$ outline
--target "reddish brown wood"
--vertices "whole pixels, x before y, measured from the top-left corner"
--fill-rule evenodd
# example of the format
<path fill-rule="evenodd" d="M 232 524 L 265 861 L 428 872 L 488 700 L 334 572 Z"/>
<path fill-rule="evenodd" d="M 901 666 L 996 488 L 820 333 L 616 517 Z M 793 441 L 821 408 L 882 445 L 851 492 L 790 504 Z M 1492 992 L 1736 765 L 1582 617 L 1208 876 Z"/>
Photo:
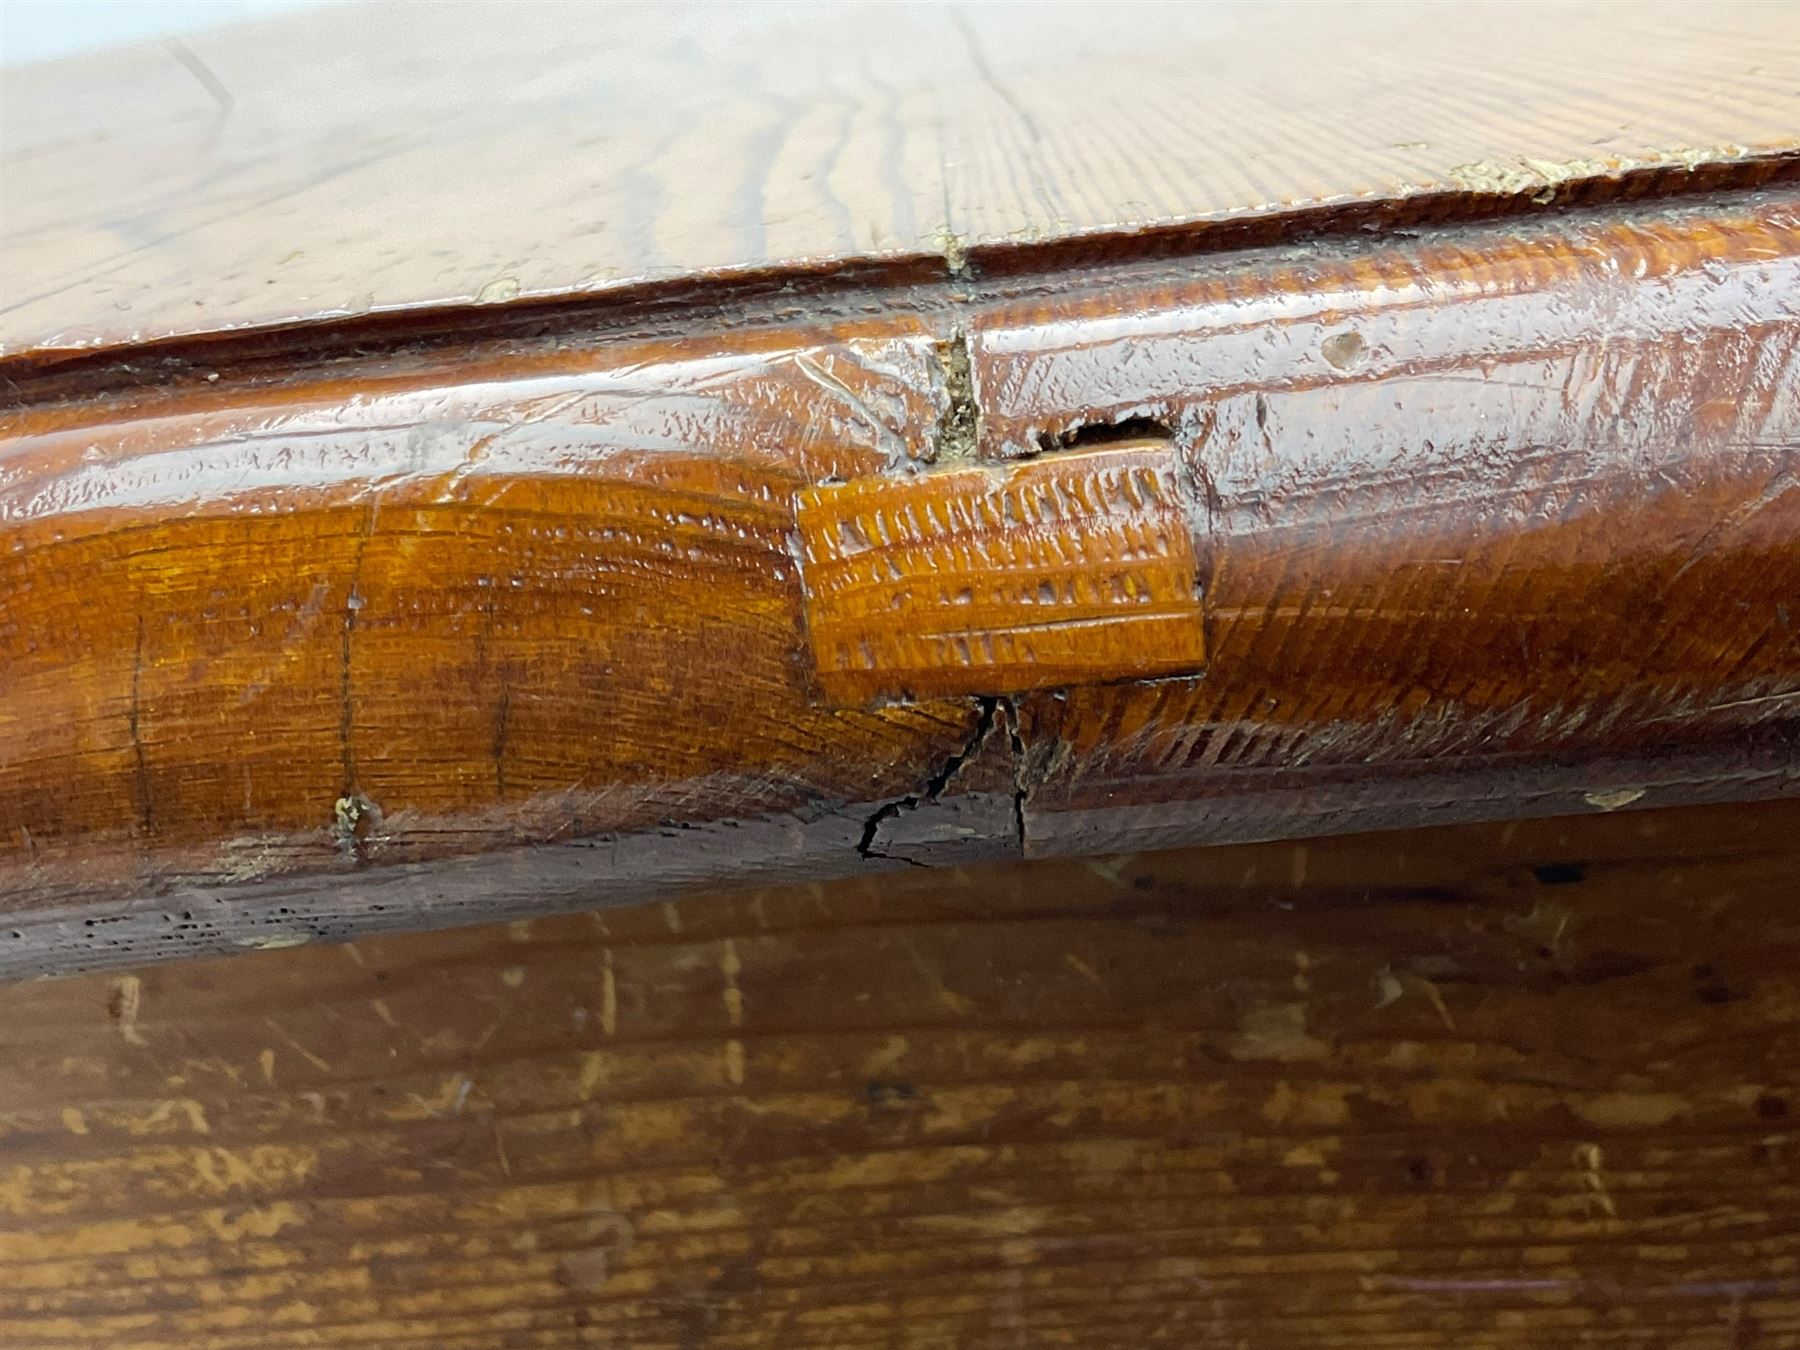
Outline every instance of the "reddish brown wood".
<path fill-rule="evenodd" d="M 364 355 L 255 341 L 173 358 L 150 387 L 127 387 L 125 365 L 27 378 L 4 425 L 0 750 L 4 968 L 17 971 L 584 905 L 692 883 L 1025 853 L 1080 852 L 1784 793 L 1790 786 L 1800 501 L 1791 491 L 1799 218 L 1791 193 L 1765 192 L 1143 261 L 908 284 L 821 283 L 804 297 L 737 295 L 727 325 L 710 302 L 616 314 L 610 327 L 384 341 Z M 1027 572 L 1068 578 L 1042 615 L 1045 670 L 1024 649 L 919 639 L 991 567 L 1004 538 Z M 919 548 L 872 547 L 865 598 L 848 601 L 818 544 L 838 503 L 890 501 L 914 514 Z M 1094 597 L 1128 595 L 1126 554 L 1170 620 L 1137 627 Z M 1054 522 L 1008 523 L 1005 484 L 1065 499 Z M 1037 594 L 1001 586 L 976 624 L 999 634 Z M 1104 488 L 1117 462 L 1160 484 L 1135 502 Z"/>
<path fill-rule="evenodd" d="M 0 1346 L 168 1350 L 621 1345 L 669 1350 L 1630 1346 L 1701 1350 L 1800 1345 L 1794 1209 L 1796 801 L 1797 755 L 1800 567 L 1800 7 L 1751 4 L 1226 4 L 1022 7 L 355 6 L 0 80 L 0 977 L 117 968 L 0 989 Z"/>
<path fill-rule="evenodd" d="M 851 706 L 878 701 L 1062 687 L 1120 678 L 1199 673 L 1205 667 L 1204 625 L 1188 479 L 1166 442 L 1058 455 L 1004 468 L 955 467 L 907 479 L 873 476 L 800 494 L 796 515 L 810 656 L 825 697 Z"/>

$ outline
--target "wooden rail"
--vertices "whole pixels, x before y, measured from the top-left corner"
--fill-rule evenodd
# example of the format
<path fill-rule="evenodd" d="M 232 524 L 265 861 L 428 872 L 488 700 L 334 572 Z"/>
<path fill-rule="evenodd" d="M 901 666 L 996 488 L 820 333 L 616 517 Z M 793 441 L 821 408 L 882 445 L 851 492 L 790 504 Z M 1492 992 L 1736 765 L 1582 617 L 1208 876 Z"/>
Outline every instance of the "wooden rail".
<path fill-rule="evenodd" d="M 727 328 L 675 311 L 654 332 L 393 345 L 369 355 L 185 367 L 149 388 L 26 402 L 6 419 L 4 709 L 0 722 L 1 875 L 15 928 L 0 931 L 0 966 L 17 971 L 583 905 L 659 887 L 1025 854 L 1088 852 L 1777 794 L 1789 791 L 1800 660 L 1789 612 L 1800 585 L 1800 495 L 1794 492 L 1800 209 L 1785 188 L 1038 273 L 834 290 L 805 318 L 786 299 L 744 300 Z"/>
<path fill-rule="evenodd" d="M 0 976 L 577 908 L 705 884 L 1786 794 L 1794 783 L 1796 342 L 1800 262 L 1800 25 L 1792 8 L 1724 3 L 1621 22 L 1617 6 L 1151 7 L 1022 26 L 998 10 L 885 9 L 877 36 L 836 8 L 639 13 L 593 42 L 574 9 L 364 7 L 6 75 L 0 269 Z M 467 97 L 469 61 L 506 97 Z"/>

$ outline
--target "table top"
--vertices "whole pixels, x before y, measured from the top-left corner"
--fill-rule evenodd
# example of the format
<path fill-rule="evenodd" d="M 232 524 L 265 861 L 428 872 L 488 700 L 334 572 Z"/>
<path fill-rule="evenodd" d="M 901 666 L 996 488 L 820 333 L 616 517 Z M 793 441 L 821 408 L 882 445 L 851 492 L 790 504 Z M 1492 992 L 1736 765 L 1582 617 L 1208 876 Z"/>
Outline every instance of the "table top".
<path fill-rule="evenodd" d="M 0 355 L 50 354 L 377 313 L 605 294 L 646 282 L 865 259 L 938 258 L 953 266 L 986 249 L 1286 213 L 1313 206 L 1474 193 L 1538 196 L 1563 184 L 1654 165 L 1691 166 L 1800 151 L 1800 7 L 1772 4 L 930 6 L 575 6 L 344 6 L 8 71 L 0 98 Z"/>

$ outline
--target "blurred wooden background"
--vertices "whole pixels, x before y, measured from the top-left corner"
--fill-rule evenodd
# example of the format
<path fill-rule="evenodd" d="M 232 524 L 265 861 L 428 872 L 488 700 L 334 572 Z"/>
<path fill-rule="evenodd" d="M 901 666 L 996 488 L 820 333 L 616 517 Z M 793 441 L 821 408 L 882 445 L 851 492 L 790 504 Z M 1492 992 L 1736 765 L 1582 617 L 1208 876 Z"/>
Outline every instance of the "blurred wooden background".
<path fill-rule="evenodd" d="M 0 990 L 0 1344 L 241 1350 L 320 1346 L 977 1347 L 1776 1346 L 1800 1337 L 1793 1155 L 1800 1020 L 1800 913 L 1794 904 L 1800 805 L 1642 813 L 877 879 L 726 895 L 570 917 L 45 982 Z"/>

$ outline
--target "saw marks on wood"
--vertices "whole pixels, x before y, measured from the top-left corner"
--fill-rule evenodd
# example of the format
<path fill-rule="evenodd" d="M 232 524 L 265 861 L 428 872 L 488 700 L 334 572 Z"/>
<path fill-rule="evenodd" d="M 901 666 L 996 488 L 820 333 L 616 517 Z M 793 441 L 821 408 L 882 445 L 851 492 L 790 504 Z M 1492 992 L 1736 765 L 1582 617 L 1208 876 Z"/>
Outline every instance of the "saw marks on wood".
<path fill-rule="evenodd" d="M 1152 442 L 1061 454 L 1009 466 L 952 468 L 903 479 L 870 478 L 811 490 L 800 497 L 798 520 L 811 652 L 826 694 L 841 703 L 1004 692 L 1196 672 L 1204 666 L 1204 640 L 1190 503 L 1172 447 Z"/>

